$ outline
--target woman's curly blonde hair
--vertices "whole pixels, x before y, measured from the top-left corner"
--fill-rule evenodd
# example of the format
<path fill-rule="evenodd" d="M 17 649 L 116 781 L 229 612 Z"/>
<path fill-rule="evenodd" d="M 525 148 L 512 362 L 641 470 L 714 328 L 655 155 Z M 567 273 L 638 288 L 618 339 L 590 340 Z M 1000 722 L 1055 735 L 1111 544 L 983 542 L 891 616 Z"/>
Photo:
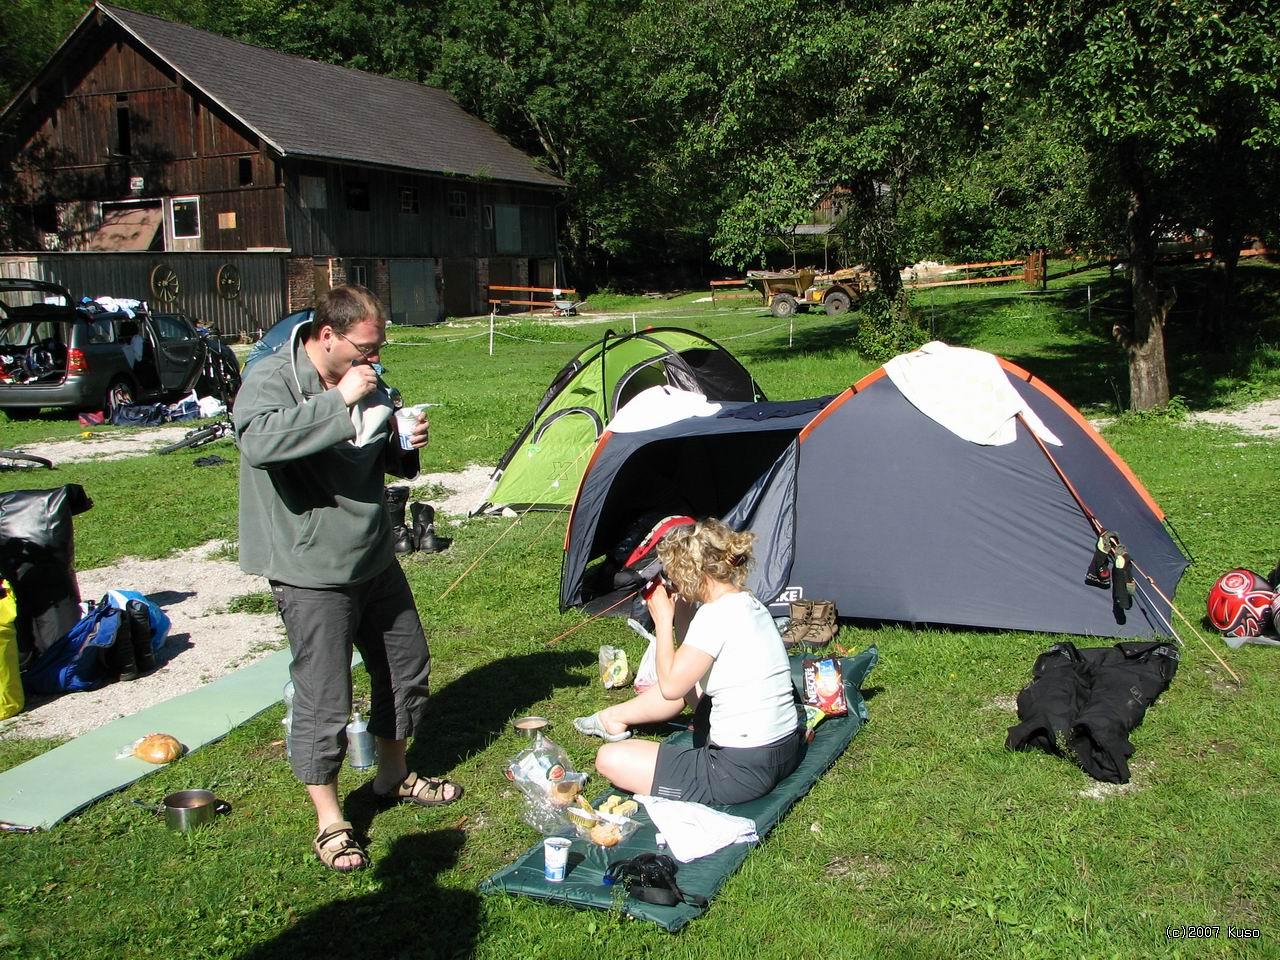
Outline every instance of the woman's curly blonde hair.
<path fill-rule="evenodd" d="M 687 599 L 701 600 L 703 592 L 703 575 L 741 589 L 745 587 L 748 568 L 753 558 L 754 534 L 736 532 L 718 519 L 708 518 L 691 525 L 678 527 L 667 534 L 659 544 L 658 554 L 667 575 L 679 593 Z"/>

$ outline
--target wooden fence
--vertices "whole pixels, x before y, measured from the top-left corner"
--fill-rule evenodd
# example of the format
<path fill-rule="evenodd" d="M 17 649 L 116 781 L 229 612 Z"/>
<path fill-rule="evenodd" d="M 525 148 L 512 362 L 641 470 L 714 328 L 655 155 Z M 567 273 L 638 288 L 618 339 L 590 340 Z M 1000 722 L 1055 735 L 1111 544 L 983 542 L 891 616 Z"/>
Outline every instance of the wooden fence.
<path fill-rule="evenodd" d="M 498 285 L 489 285 L 487 302 L 494 307 L 503 307 L 523 306 L 528 308 L 527 313 L 537 309 L 555 309 L 557 301 L 576 301 L 577 289 L 565 288 L 550 288 L 526 286 Z M 517 299 L 511 294 L 525 294 L 527 299 Z M 538 297 L 543 293 L 546 297 Z"/>
<path fill-rule="evenodd" d="M 761 296 L 760 292 L 751 287 L 745 278 L 740 279 L 726 278 L 727 279 L 711 280 L 709 283 L 711 299 L 713 304 L 718 300 L 723 300 L 757 298 Z"/>

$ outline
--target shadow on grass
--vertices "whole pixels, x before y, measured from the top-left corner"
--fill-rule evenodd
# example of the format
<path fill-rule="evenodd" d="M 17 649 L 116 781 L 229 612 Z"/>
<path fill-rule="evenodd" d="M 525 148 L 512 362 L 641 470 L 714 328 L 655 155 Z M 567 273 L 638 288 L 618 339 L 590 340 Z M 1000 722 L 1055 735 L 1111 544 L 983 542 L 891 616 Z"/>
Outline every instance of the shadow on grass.
<path fill-rule="evenodd" d="M 257 945 L 242 955 L 242 960 L 278 960 L 338 956 L 354 960 L 384 960 L 403 957 L 464 957 L 473 955 L 479 922 L 479 897 L 474 891 L 439 887 L 435 879 L 456 863 L 466 835 L 459 829 L 443 829 L 399 837 L 373 867 L 381 888 L 367 895 L 337 900 L 307 914 L 273 940 Z"/>
<path fill-rule="evenodd" d="M 471 755 L 482 752 L 496 736 L 501 735 L 512 717 L 527 713 L 532 705 L 548 698 L 558 689 L 588 683 L 581 675 L 582 667 L 595 662 L 596 656 L 586 651 L 554 651 L 502 658 L 472 670 L 432 694 L 421 734 L 414 739 L 409 751 L 410 768 L 425 776 L 442 776 Z"/>

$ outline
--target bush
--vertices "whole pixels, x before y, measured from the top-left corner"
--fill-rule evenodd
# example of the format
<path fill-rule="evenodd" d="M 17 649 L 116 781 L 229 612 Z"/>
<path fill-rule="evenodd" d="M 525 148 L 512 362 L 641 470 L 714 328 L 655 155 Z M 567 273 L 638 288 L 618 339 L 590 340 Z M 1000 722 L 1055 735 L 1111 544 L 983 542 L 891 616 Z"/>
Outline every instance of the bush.
<path fill-rule="evenodd" d="M 871 291 L 862 298 L 859 305 L 859 322 L 853 345 L 865 359 L 883 362 L 897 355 L 918 348 L 925 339 L 923 326 L 911 307 L 905 290 L 892 300 L 879 291 Z"/>

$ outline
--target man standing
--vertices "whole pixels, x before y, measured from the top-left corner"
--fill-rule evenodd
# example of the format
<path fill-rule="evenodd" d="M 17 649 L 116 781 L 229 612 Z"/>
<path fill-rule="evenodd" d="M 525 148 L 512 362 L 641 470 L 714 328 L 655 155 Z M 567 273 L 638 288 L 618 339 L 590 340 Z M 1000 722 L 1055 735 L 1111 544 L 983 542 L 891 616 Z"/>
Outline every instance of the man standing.
<path fill-rule="evenodd" d="M 316 855 L 327 867 L 343 872 L 367 867 L 370 858 L 341 814 L 336 782 L 346 747 L 345 729 L 352 705 L 351 657 L 353 644 L 360 650 L 371 680 L 372 704 L 368 727 L 377 739 L 378 769 L 371 788 L 380 800 L 428 805 L 450 804 L 462 795 L 462 787 L 444 780 L 419 777 L 407 769 L 406 741 L 424 719 L 431 659 L 411 592 L 393 551 L 391 527 L 383 501 L 384 473 L 407 478 L 419 473 L 419 450 L 427 444 L 429 425 L 421 415 L 412 436 L 412 450 L 403 452 L 397 439 L 392 402 L 375 370 L 387 325 L 382 307 L 367 289 L 352 285 L 333 288 L 318 299 L 313 320 L 296 328 L 289 344 L 257 362 L 238 393 L 233 417 L 242 459 L 240 482 L 240 567 L 268 578 L 284 621 L 292 653 L 291 676 L 295 688 L 289 744 L 293 772 L 306 786 L 317 813 Z"/>

